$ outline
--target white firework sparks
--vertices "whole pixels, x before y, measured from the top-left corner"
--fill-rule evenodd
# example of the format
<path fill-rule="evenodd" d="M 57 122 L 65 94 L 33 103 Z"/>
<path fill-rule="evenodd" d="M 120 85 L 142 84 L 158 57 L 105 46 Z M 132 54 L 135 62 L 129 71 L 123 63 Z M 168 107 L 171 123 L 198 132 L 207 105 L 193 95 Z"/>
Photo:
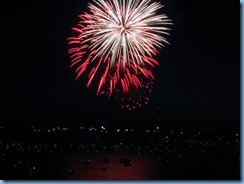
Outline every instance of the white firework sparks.
<path fill-rule="evenodd" d="M 152 2 L 152 0 L 92 0 L 92 3 L 88 3 L 89 13 L 86 12 L 79 16 L 81 20 L 75 28 L 71 28 L 79 35 L 73 36 L 68 38 L 68 44 L 72 46 L 69 50 L 71 61 L 71 67 L 76 67 L 76 78 L 80 78 L 81 74 L 86 73 L 88 77 L 87 87 L 89 87 L 93 81 L 97 82 L 97 95 L 102 94 L 107 94 L 110 96 L 113 94 L 122 93 L 114 96 L 121 97 L 126 94 L 130 100 L 129 95 L 135 96 L 141 94 L 138 90 L 151 92 L 143 89 L 150 86 L 144 81 L 153 81 L 154 77 L 152 69 L 159 63 L 153 57 L 160 52 L 156 50 L 162 47 L 167 41 L 164 36 L 168 34 L 168 30 L 170 30 L 167 26 L 173 22 L 164 14 L 156 14 L 164 6 L 159 2 Z M 132 100 L 133 104 L 142 105 L 140 103 Z"/>
<path fill-rule="evenodd" d="M 92 61 L 99 57 L 103 57 L 103 61 L 107 61 L 107 58 L 110 57 L 111 66 L 117 63 L 124 68 L 125 66 L 129 66 L 132 61 L 134 64 L 140 66 L 145 62 L 150 63 L 148 57 L 153 57 L 157 52 L 156 47 L 160 48 L 164 43 L 168 43 L 163 35 L 167 33 L 168 28 L 164 26 L 172 23 L 165 14 L 161 14 L 157 15 L 155 12 L 164 6 L 158 2 L 151 2 L 151 0 L 93 0 L 93 3 L 89 3 L 91 14 L 84 14 L 80 16 L 84 21 L 80 22 L 86 26 L 82 29 L 83 33 L 80 38 L 85 40 L 81 44 L 89 42 L 90 44 L 89 48 L 96 53 L 93 58 Z"/>

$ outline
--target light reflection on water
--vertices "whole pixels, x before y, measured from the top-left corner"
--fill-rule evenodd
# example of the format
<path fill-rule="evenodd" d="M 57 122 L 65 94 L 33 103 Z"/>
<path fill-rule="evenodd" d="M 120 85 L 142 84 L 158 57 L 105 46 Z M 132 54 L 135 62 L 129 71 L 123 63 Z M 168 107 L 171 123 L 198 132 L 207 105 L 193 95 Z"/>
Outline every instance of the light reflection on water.
<path fill-rule="evenodd" d="M 67 155 L 60 155 L 54 159 L 45 166 L 44 164 L 42 170 L 43 172 L 41 177 L 49 179 L 76 180 L 145 180 L 162 179 L 162 176 L 159 175 L 163 171 L 156 169 L 159 168 L 160 164 L 157 160 L 150 156 L 145 154 L 140 154 L 140 155 L 129 153 L 114 153 L 106 154 L 96 153 L 98 154 L 82 155 L 77 154 Z M 132 161 L 132 167 L 127 167 L 120 163 L 121 158 L 130 158 Z M 105 163 L 104 161 L 105 157 L 109 159 L 109 163 Z M 90 162 L 86 161 L 90 160 Z"/>

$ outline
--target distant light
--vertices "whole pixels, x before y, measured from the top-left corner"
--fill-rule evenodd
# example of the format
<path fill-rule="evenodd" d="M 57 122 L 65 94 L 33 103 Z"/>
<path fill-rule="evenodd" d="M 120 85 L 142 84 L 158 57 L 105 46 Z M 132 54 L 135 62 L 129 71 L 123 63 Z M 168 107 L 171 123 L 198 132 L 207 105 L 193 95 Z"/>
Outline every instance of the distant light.
<path fill-rule="evenodd" d="M 92 131 L 92 128 L 89 128 L 89 131 Z"/>
<path fill-rule="evenodd" d="M 117 132 L 120 132 L 120 129 L 117 129 Z"/>
<path fill-rule="evenodd" d="M 180 133 L 183 134 L 183 132 Z"/>
<path fill-rule="evenodd" d="M 101 129 L 105 130 L 105 127 L 101 126 Z"/>
<path fill-rule="evenodd" d="M 157 131 L 159 128 L 160 127 L 156 127 Z"/>
<path fill-rule="evenodd" d="M 237 138 L 239 135 L 240 134 L 236 134 Z"/>
<path fill-rule="evenodd" d="M 128 132 L 128 129 L 125 129 L 126 132 Z"/>

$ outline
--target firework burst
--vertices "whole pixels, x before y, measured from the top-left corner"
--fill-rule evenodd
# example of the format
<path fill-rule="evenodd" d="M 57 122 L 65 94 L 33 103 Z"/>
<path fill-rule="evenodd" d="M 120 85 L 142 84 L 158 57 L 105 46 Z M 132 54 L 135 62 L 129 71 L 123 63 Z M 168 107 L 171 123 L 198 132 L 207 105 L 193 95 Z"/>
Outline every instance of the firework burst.
<path fill-rule="evenodd" d="M 88 77 L 87 87 L 89 87 L 94 80 L 97 84 L 97 94 L 106 94 L 111 95 L 119 91 L 123 93 L 129 93 L 131 89 L 140 89 L 144 87 L 143 78 L 147 80 L 153 80 L 154 78 L 152 70 L 158 63 L 153 57 L 158 54 L 157 49 L 162 47 L 167 42 L 164 36 L 170 28 L 165 27 L 172 23 L 165 14 L 156 15 L 156 11 L 164 7 L 161 3 L 148 0 L 93 0 L 88 6 L 90 11 L 79 16 L 81 20 L 72 30 L 76 32 L 76 36 L 68 38 L 69 43 L 72 47 L 68 50 L 71 60 L 71 67 L 76 67 L 76 74 L 77 78 L 86 73 Z"/>

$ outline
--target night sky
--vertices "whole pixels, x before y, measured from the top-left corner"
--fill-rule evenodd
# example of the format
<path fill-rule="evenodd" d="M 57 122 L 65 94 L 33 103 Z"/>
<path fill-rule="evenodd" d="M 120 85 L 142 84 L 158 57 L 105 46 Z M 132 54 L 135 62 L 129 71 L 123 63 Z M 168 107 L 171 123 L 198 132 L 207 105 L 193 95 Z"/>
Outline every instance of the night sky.
<path fill-rule="evenodd" d="M 155 70 L 155 82 L 150 104 L 132 112 L 121 110 L 119 103 L 104 96 L 96 96 L 96 91 L 92 88 L 86 88 L 83 78 L 75 81 L 75 71 L 69 68 L 70 59 L 67 53 L 67 38 L 73 35 L 71 29 L 78 21 L 78 15 L 88 10 L 86 6 L 87 1 L 82 0 L 22 1 L 6 1 L 0 8 L 1 17 L 0 32 L 1 59 L 0 76 L 0 122 L 11 125 L 36 125 L 49 126 L 63 124 L 74 126 L 82 124 L 113 126 L 120 126 L 124 125 L 139 126 L 161 125 L 167 127 L 215 127 L 219 128 L 226 127 L 238 127 L 240 122 L 240 10 L 238 2 L 230 1 L 220 1 L 214 5 L 212 1 L 197 1 L 167 0 L 161 1 L 165 6 L 162 10 L 175 23 L 171 27 L 170 36 L 166 36 L 170 44 L 161 49 L 157 58 L 160 64 Z"/>

